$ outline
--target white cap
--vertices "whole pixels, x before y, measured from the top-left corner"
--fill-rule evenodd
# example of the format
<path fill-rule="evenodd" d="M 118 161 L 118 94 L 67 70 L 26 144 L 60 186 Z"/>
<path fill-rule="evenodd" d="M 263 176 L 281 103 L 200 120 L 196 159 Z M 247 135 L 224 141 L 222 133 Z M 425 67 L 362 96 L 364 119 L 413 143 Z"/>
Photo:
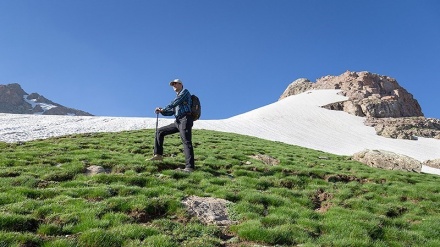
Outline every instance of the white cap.
<path fill-rule="evenodd" d="M 179 79 L 175 79 L 169 83 L 171 87 L 172 86 L 174 82 L 175 83 L 183 84 L 181 80 Z"/>

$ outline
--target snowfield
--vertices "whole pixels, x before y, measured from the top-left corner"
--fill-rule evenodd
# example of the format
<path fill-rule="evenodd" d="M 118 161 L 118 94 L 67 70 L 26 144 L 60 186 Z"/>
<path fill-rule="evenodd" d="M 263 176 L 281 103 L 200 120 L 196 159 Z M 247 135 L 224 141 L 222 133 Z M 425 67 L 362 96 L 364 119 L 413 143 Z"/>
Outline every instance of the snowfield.
<path fill-rule="evenodd" d="M 269 140 L 282 142 L 341 155 L 351 155 L 365 149 L 380 149 L 406 155 L 421 161 L 436 159 L 440 159 L 440 140 L 429 138 L 418 138 L 418 140 L 404 140 L 387 138 L 376 135 L 374 128 L 363 125 L 364 118 L 355 116 L 341 111 L 332 111 L 319 107 L 327 104 L 346 100 L 347 98 L 337 94 L 341 90 L 313 90 L 297 95 L 291 96 L 266 106 L 227 119 L 217 120 L 199 120 L 194 123 L 194 129 L 204 129 L 235 133 L 258 137 Z M 129 130 L 154 129 L 156 125 L 156 117 L 143 118 L 127 117 L 100 117 L 66 116 L 30 115 L 14 114 L 0 114 L 0 142 L 12 142 L 27 141 L 71 134 L 97 132 L 116 132 Z M 424 166 L 421 171 L 440 175 L 440 170 Z M 161 117 L 159 121 L 159 127 L 171 123 L 174 119 Z"/>

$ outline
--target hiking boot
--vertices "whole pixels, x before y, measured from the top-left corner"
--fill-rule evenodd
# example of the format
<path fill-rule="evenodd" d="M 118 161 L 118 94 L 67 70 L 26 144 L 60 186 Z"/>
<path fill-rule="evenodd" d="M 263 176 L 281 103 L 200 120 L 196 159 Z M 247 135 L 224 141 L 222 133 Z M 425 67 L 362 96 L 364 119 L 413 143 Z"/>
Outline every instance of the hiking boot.
<path fill-rule="evenodd" d="M 146 160 L 153 161 L 162 161 L 163 160 L 163 156 L 161 155 L 156 154 L 151 158 Z"/>
<path fill-rule="evenodd" d="M 182 168 L 177 168 L 176 171 L 179 171 L 187 173 L 191 173 L 195 170 L 192 168 L 188 168 L 180 169 Z"/>

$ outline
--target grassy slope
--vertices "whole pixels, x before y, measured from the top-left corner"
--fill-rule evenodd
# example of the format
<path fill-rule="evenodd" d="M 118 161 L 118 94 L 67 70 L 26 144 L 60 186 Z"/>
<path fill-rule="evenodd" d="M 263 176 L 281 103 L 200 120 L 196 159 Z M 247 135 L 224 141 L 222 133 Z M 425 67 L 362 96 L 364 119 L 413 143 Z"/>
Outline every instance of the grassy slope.
<path fill-rule="evenodd" d="M 167 156 L 163 164 L 144 161 L 152 155 L 153 130 L 118 133 L 101 133 L 71 136 L 14 144 L 1 143 L 0 166 L 0 246 L 252 246 L 256 244 L 286 246 L 302 245 L 307 246 L 440 246 L 440 180 L 439 176 L 373 169 L 345 157 L 256 138 L 212 131 L 195 130 L 193 135 L 197 170 L 191 174 L 183 174 L 173 170 L 185 162 L 178 135 L 166 137 L 165 151 Z M 229 207 L 230 216 L 238 223 L 226 229 L 211 226 L 205 226 L 185 213 L 180 201 L 188 195 L 209 196 L 223 198 L 233 202 Z M 280 165 L 271 166 L 249 157 L 256 154 L 265 154 L 280 160 Z M 110 173 L 93 176 L 84 175 L 85 168 L 91 165 L 104 166 Z"/>

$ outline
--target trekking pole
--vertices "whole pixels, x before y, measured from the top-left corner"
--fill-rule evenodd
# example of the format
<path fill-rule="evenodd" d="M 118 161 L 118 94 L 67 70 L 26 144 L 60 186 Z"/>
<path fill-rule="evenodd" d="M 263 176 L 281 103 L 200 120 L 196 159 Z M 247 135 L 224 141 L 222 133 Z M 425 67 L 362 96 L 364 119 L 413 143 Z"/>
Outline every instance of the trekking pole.
<path fill-rule="evenodd" d="M 158 124 L 158 120 L 159 112 L 155 113 L 157 114 L 156 121 L 155 138 L 157 134 Z"/>
<path fill-rule="evenodd" d="M 156 112 L 157 116 L 156 117 L 156 125 L 155 129 L 154 144 L 157 140 L 156 141 L 157 137 L 158 124 L 158 120 L 159 112 Z"/>

